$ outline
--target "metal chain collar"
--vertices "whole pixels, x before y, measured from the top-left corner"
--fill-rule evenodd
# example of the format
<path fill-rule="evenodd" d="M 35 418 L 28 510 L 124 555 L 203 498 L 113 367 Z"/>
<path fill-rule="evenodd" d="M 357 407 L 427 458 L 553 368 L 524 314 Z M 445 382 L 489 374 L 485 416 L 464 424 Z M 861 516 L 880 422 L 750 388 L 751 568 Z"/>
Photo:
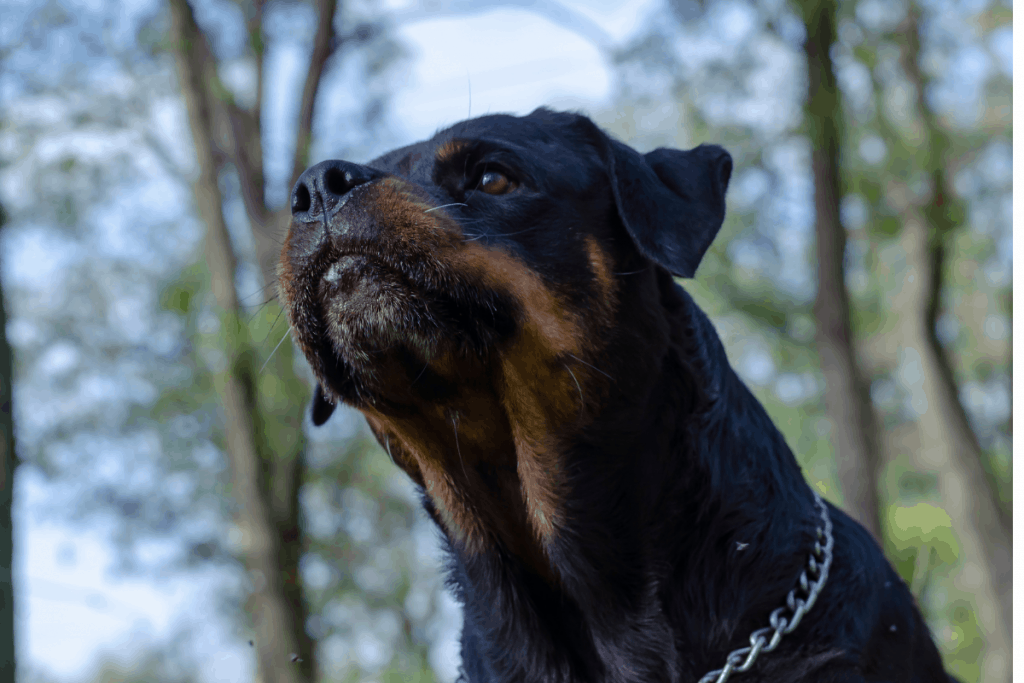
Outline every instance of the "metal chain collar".
<path fill-rule="evenodd" d="M 730 652 L 722 669 L 711 671 L 701 678 L 699 683 L 726 683 L 732 673 L 749 671 L 760 653 L 774 651 L 784 635 L 789 633 L 797 627 L 805 613 L 811 609 L 827 579 L 833 558 L 834 540 L 832 534 L 832 525 L 826 506 L 817 492 L 812 490 L 824 527 L 818 526 L 813 554 L 809 556 L 807 568 L 815 580 L 808 580 L 808 570 L 801 571 L 799 586 L 788 593 L 785 606 L 774 609 L 769 618 L 770 626 L 754 630 L 749 639 L 750 645 Z M 795 596 L 798 589 L 807 596 L 804 600 Z M 783 614 L 788 610 L 792 615 L 788 620 Z M 823 538 L 826 545 L 820 545 Z"/>

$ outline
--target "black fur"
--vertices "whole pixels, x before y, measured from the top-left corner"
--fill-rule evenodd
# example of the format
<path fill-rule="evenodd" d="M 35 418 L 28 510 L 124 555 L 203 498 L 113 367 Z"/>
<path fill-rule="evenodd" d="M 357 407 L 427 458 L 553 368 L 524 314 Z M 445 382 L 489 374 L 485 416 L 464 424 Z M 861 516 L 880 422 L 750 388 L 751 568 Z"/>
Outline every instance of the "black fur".
<path fill-rule="evenodd" d="M 728 652 L 746 645 L 750 632 L 768 625 L 768 616 L 794 587 L 811 551 L 819 514 L 797 461 L 763 408 L 733 371 L 711 322 L 671 275 L 691 277 L 723 221 L 731 158 L 722 148 L 707 144 L 688 151 L 661 149 L 642 155 L 605 135 L 585 117 L 540 109 L 527 117 L 489 116 L 457 124 L 428 141 L 394 151 L 363 167 L 366 177 L 400 177 L 447 211 L 466 237 L 522 261 L 577 312 L 597 311 L 599 294 L 583 248 L 583 235 L 597 241 L 614 270 L 617 304 L 610 326 L 599 331 L 603 351 L 589 363 L 595 382 L 579 387 L 589 418 L 560 436 L 560 524 L 542 546 L 546 565 L 539 570 L 494 537 L 483 550 L 469 550 L 446 525 L 432 497 L 424 495 L 425 506 L 448 536 L 449 585 L 464 605 L 463 678 L 470 683 L 590 683 L 691 682 L 724 665 Z M 735 682 L 923 682 L 950 681 L 913 598 L 868 532 L 831 504 L 836 551 L 830 577 L 815 607 L 774 652 L 762 654 L 751 671 L 731 677 Z M 459 338 L 468 346 L 456 356 L 486 366 L 493 350 L 511 339 L 523 315 L 514 300 L 478 290 L 416 251 L 411 242 L 397 243 L 384 224 L 360 242 L 362 250 L 402 274 L 426 300 L 447 303 L 396 321 L 399 330 L 415 323 L 420 345 L 393 357 L 408 366 L 400 387 L 371 380 L 378 366 L 363 366 L 346 339 L 332 339 L 333 352 L 312 336 L 303 343 L 320 381 L 313 403 L 314 423 L 325 422 L 338 399 L 391 416 L 432 397 L 413 377 Z M 320 215 L 302 192 L 317 192 L 322 167 L 303 186 L 292 234 L 283 258 L 299 279 L 322 271 L 317 250 L 366 229 L 356 208 L 338 218 Z M 300 343 L 307 328 L 323 331 L 337 294 L 306 300 L 317 282 L 285 296 Z M 479 164 L 504 170 L 520 188 L 500 197 L 472 193 Z M 453 139 L 465 145 L 455 160 L 437 161 L 435 151 Z"/>

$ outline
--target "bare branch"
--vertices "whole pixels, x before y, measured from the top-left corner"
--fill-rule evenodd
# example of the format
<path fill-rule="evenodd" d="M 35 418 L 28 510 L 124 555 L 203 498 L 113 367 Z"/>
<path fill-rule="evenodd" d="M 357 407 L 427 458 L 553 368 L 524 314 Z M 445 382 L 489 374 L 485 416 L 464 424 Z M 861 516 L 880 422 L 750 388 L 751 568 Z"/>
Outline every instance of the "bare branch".
<path fill-rule="evenodd" d="M 314 0 L 317 11 L 318 24 L 300 106 L 293 162 L 293 170 L 289 180 L 289 189 L 293 185 L 308 163 L 314 105 L 326 63 L 332 52 L 333 23 L 337 7 L 337 0 Z"/>
<path fill-rule="evenodd" d="M 261 123 L 261 110 L 264 85 L 263 77 L 264 71 L 265 40 L 262 28 L 265 4 L 264 0 L 238 0 L 238 4 L 245 17 L 246 27 L 246 34 L 250 50 L 256 63 L 256 85 L 257 89 L 254 107 L 251 110 L 258 130 Z"/>
<path fill-rule="evenodd" d="M 446 17 L 462 17 L 480 14 L 497 8 L 521 8 L 548 19 L 553 23 L 578 35 L 591 43 L 603 52 L 610 51 L 613 46 L 613 41 L 610 35 L 598 24 L 585 15 L 568 6 L 556 1 L 540 2 L 533 0 L 447 0 L 442 7 L 420 8 L 407 12 L 403 12 L 398 21 L 403 24 Z"/>
<path fill-rule="evenodd" d="M 232 141 L 232 157 L 239 177 L 241 197 L 251 224 L 255 226 L 261 226 L 267 221 L 267 209 L 265 203 L 265 188 L 263 168 L 261 132 L 258 113 L 259 105 L 251 112 L 241 108 L 233 101 L 223 102 L 223 113 L 226 117 L 230 128 Z"/>
<path fill-rule="evenodd" d="M 264 66 L 265 44 L 262 27 L 264 3 L 260 0 L 241 0 L 238 4 L 245 17 L 245 28 L 250 50 L 255 63 L 256 75 L 256 89 L 254 105 L 251 109 L 243 109 L 233 99 L 225 101 L 225 112 L 233 139 L 232 153 L 239 178 L 242 199 L 251 224 L 258 232 L 269 218 L 265 202 L 265 187 L 261 127 L 262 120 L 261 113 L 264 89 Z"/>
<path fill-rule="evenodd" d="M 142 139 L 146 146 L 153 154 L 167 173 L 178 180 L 183 181 L 187 186 L 187 180 L 186 173 L 178 165 L 168 152 L 160 140 L 151 131 L 145 130 L 141 133 Z"/>
<path fill-rule="evenodd" d="M 239 2 L 245 16 L 246 28 L 257 69 L 257 94 L 255 104 L 251 109 L 242 107 L 220 79 L 216 61 L 208 42 L 197 25 L 196 30 L 199 37 L 191 48 L 194 52 L 191 62 L 201 75 L 199 82 L 209 112 L 212 141 L 221 143 L 235 167 L 240 186 L 240 194 L 256 241 L 257 259 L 265 282 L 272 282 L 276 263 L 277 244 L 271 234 L 270 226 L 276 217 L 266 208 L 260 109 L 264 87 L 264 42 L 262 30 L 263 4 L 261 0 Z M 227 159 L 217 154 L 214 159 L 219 169 Z"/>

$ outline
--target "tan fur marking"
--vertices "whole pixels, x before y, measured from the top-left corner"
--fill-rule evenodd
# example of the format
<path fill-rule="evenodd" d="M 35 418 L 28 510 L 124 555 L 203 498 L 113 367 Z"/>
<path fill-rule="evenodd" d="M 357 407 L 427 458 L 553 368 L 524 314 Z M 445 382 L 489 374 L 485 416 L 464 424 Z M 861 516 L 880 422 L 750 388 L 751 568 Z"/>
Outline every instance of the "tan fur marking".
<path fill-rule="evenodd" d="M 457 401 L 464 411 L 459 420 L 457 445 L 454 438 L 455 430 L 448 418 L 451 411 L 435 404 L 425 405 L 423 414 L 399 420 L 390 419 L 371 409 L 362 409 L 376 434 L 386 435 L 393 458 L 430 496 L 445 528 L 471 553 L 483 551 L 496 538 L 540 575 L 554 580 L 542 549 L 531 541 L 530 527 L 514 476 L 499 478 L 497 492 L 489 488 L 480 475 L 479 467 L 484 463 L 514 473 L 516 456 L 508 426 L 494 397 L 471 392 Z"/>
<path fill-rule="evenodd" d="M 474 275 L 486 287 L 510 293 L 514 296 L 527 313 L 527 318 L 524 322 L 538 338 L 542 339 L 551 354 L 567 352 L 576 354 L 581 348 L 580 330 L 574 314 L 567 311 L 536 273 L 509 254 L 471 242 L 456 257 L 455 265 L 459 270 Z"/>
<path fill-rule="evenodd" d="M 455 157 L 463 150 L 467 147 L 467 143 L 459 140 L 449 140 L 441 145 L 437 150 L 435 154 L 435 158 L 437 162 L 442 163 L 450 161 Z"/>
<path fill-rule="evenodd" d="M 586 235 L 585 241 L 592 272 L 603 299 L 607 305 L 606 314 L 610 314 L 616 297 L 617 283 L 613 274 L 613 267 L 607 254 L 600 246 L 596 238 L 591 235 Z"/>
<path fill-rule="evenodd" d="M 602 382 L 587 365 L 599 353 L 603 327 L 614 305 L 615 283 L 607 257 L 596 241 L 588 237 L 585 244 L 597 292 L 597 310 L 575 311 L 533 269 L 511 254 L 475 241 L 466 242 L 459 225 L 443 211 L 432 211 L 432 201 L 419 187 L 394 177 L 381 180 L 357 199 L 369 219 L 387 228 L 380 234 L 386 248 L 436 261 L 443 270 L 465 285 L 498 291 L 514 298 L 523 312 L 516 337 L 495 350 L 488 364 L 444 354 L 430 360 L 430 369 L 459 387 L 457 396 L 444 402 L 417 397 L 404 386 L 395 385 L 396 395 L 413 402 L 410 412 L 396 419 L 371 408 L 361 408 L 376 434 L 384 436 L 396 463 L 427 490 L 447 531 L 470 552 L 483 550 L 496 538 L 540 575 L 554 581 L 544 548 L 552 540 L 563 520 L 561 506 L 565 482 L 560 457 L 567 438 L 584 426 Z M 459 144 L 452 141 L 438 150 L 438 156 L 457 153 Z"/>
<path fill-rule="evenodd" d="M 558 456 L 561 450 L 559 434 L 569 422 L 579 418 L 582 411 L 580 387 L 588 377 L 582 368 L 572 371 L 557 359 L 564 354 L 585 355 L 584 327 L 575 312 L 568 311 L 538 275 L 511 255 L 474 244 L 461 251 L 460 270 L 478 273 L 485 286 L 510 293 L 517 299 L 526 314 L 519 333 L 511 345 L 500 354 L 500 370 L 498 380 L 504 409 L 509 416 L 517 457 L 517 470 L 530 521 L 537 538 L 543 543 L 549 542 L 560 522 L 561 476 Z"/>
<path fill-rule="evenodd" d="M 454 469 L 447 446 L 452 445 L 452 439 L 438 432 L 438 423 L 427 416 L 418 416 L 401 420 L 391 420 L 372 409 L 362 409 L 368 421 L 393 437 L 392 447 L 403 454 L 403 468 L 416 480 L 420 481 L 432 499 L 447 528 L 455 535 L 458 540 L 475 552 L 484 538 L 484 531 L 479 518 L 465 494 L 465 486 L 454 480 Z"/>

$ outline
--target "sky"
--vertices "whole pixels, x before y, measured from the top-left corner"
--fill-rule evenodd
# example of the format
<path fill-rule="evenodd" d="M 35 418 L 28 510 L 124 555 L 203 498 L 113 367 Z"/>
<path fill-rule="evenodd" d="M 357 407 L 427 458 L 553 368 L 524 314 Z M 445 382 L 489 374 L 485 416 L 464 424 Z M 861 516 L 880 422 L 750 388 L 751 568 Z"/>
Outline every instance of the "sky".
<path fill-rule="evenodd" d="M 499 9 L 468 18 L 425 20 L 403 25 L 399 17 L 399 35 L 414 56 L 406 87 L 395 95 L 394 106 L 409 139 L 423 139 L 442 127 L 476 114 L 499 113 L 525 114 L 544 104 L 564 108 L 594 106 L 610 96 L 611 74 L 599 49 L 587 39 L 531 12 L 515 9 Z M 641 21 L 660 4 L 645 0 L 613 1 L 563 3 L 599 26 L 613 43 L 620 43 L 640 28 Z M 407 3 L 395 1 L 396 8 Z"/>
<path fill-rule="evenodd" d="M 86 530 L 29 514 L 51 494 L 41 475 L 23 467 L 16 480 L 15 539 L 16 604 L 19 663 L 67 681 L 84 679 L 102 656 L 125 657 L 147 641 L 157 644 L 173 637 L 183 627 L 198 629 L 199 657 L 205 680 L 223 683 L 251 680 L 250 657 L 240 642 L 199 606 L 212 604 L 223 577 L 190 574 L 187 578 L 115 575 L 115 554 L 102 523 Z M 437 129 L 472 115 L 499 112 L 524 114 L 543 104 L 563 108 L 596 108 L 607 102 L 613 78 L 600 51 L 589 41 L 541 16 L 519 9 L 499 9 L 464 18 L 427 18 L 409 15 L 411 4 L 402 0 L 388 0 L 399 21 L 398 38 L 410 52 L 410 66 L 399 90 L 393 93 L 392 109 L 399 136 L 410 141 L 428 136 Z M 564 4 L 594 23 L 614 44 L 628 37 L 657 4 L 651 0 L 600 0 Z M 451 647 L 433 654 L 440 669 L 455 670 L 454 653 Z"/>

